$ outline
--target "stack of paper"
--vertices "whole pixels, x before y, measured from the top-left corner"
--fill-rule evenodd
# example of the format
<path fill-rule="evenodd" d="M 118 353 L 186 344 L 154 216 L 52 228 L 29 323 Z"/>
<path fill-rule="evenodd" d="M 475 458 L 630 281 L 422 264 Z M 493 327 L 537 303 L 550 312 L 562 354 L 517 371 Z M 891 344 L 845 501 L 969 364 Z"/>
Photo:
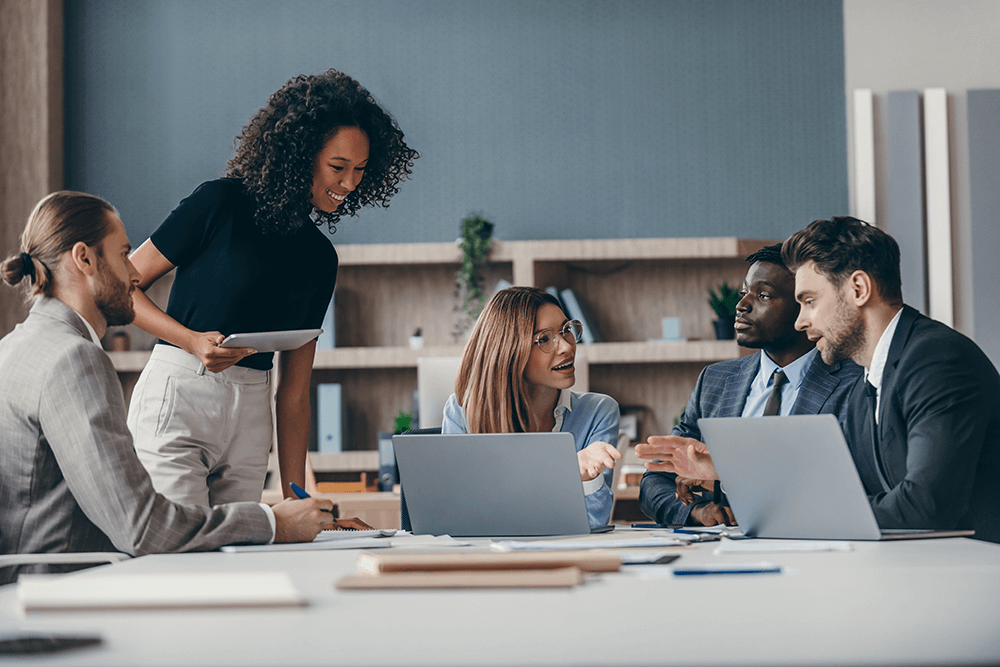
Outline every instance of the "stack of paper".
<path fill-rule="evenodd" d="M 259 607 L 295 607 L 304 605 L 305 601 L 293 584 L 287 573 L 280 572 L 240 573 L 143 574 L 106 576 L 22 575 L 17 584 L 18 598 L 25 612 L 47 611 L 118 610 Z"/>
<path fill-rule="evenodd" d="M 344 577 L 335 585 L 340 589 L 473 588 L 505 588 L 572 587 L 582 582 L 584 572 L 600 572 L 619 571 L 621 559 L 613 553 L 600 551 L 575 551 L 555 553 L 492 553 L 488 552 L 435 554 L 429 553 L 372 553 L 359 555 L 359 575 Z"/>

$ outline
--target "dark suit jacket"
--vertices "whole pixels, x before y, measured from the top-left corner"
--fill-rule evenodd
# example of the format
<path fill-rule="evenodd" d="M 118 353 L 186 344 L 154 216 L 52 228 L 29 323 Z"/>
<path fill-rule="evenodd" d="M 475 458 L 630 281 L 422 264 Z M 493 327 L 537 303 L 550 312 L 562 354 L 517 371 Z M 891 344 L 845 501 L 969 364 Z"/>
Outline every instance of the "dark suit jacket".
<path fill-rule="evenodd" d="M 737 417 L 741 415 L 753 380 L 759 369 L 759 354 L 709 365 L 703 370 L 678 425 L 673 428 L 672 435 L 702 439 L 696 420 L 702 417 Z M 836 415 L 843 429 L 846 421 L 847 399 L 855 381 L 863 373 L 862 368 L 849 361 L 826 366 L 817 354 L 805 374 L 791 414 L 814 414 L 827 413 Z M 675 475 L 671 473 L 647 471 L 641 480 L 639 502 L 641 510 L 660 524 L 685 524 L 693 506 L 685 506 L 675 496 Z"/>
<path fill-rule="evenodd" d="M 851 396 L 847 431 L 854 459 L 881 528 L 975 529 L 977 538 L 1000 543 L 1000 375 L 977 345 L 961 334 L 905 305 L 889 349 L 882 382 L 878 433 L 885 483 L 880 478 L 870 429 L 869 402 L 863 379 L 858 381 Z"/>

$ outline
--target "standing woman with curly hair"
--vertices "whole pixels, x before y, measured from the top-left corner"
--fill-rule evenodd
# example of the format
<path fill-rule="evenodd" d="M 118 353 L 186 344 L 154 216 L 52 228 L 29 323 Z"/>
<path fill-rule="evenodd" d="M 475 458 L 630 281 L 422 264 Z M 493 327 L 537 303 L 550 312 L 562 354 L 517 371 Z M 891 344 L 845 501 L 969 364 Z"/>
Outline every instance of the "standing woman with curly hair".
<path fill-rule="evenodd" d="M 204 183 L 183 201 L 130 258 L 142 274 L 141 291 L 176 267 L 176 274 L 165 313 L 140 291 L 135 292 L 136 324 L 160 339 L 133 392 L 128 419 L 138 455 L 150 473 L 156 490 L 176 502 L 206 505 L 260 500 L 272 438 L 271 385 L 272 353 L 218 347 L 226 335 L 234 333 L 320 328 L 333 294 L 339 259 L 328 237 L 318 228 L 325 223 L 332 233 L 341 215 L 353 215 L 366 204 L 387 207 L 400 182 L 409 176 L 417 153 L 408 147 L 396 122 L 355 79 L 333 69 L 318 75 L 299 75 L 285 83 L 251 119 L 236 140 L 236 151 L 223 178 Z M 310 411 L 309 388 L 316 341 L 279 355 L 280 377 L 275 396 L 279 467 L 285 497 L 291 497 L 289 482 L 304 486 Z"/>

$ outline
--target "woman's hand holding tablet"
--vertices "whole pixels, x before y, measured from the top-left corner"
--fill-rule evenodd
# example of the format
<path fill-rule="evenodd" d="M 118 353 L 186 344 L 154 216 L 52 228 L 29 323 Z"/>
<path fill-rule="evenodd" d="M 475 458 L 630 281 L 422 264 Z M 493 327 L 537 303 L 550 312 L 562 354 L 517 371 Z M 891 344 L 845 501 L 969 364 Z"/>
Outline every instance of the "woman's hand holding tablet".
<path fill-rule="evenodd" d="M 322 333 L 323 329 L 303 329 L 301 330 L 293 330 L 251 333 L 238 333 L 227 336 L 218 346 L 224 348 L 253 348 L 260 352 L 269 352 L 291 350 L 296 349 L 316 338 Z"/>

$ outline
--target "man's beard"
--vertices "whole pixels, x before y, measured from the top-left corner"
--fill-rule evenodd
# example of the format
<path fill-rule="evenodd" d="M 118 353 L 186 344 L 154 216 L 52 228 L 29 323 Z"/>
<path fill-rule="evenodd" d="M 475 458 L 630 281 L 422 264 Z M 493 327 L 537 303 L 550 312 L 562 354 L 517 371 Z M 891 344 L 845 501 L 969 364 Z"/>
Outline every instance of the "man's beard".
<path fill-rule="evenodd" d="M 858 353 L 866 344 L 866 332 L 860 312 L 849 308 L 843 298 L 838 294 L 838 303 L 834 318 L 835 326 L 828 334 L 823 336 L 827 344 L 821 352 L 822 361 L 829 365 L 842 360 L 854 359 Z"/>
<path fill-rule="evenodd" d="M 95 305 L 104 317 L 108 326 L 117 326 L 130 324 L 134 319 L 135 315 L 132 297 L 132 285 L 121 282 L 110 270 L 102 258 L 99 265 L 97 289 L 94 295 Z"/>

